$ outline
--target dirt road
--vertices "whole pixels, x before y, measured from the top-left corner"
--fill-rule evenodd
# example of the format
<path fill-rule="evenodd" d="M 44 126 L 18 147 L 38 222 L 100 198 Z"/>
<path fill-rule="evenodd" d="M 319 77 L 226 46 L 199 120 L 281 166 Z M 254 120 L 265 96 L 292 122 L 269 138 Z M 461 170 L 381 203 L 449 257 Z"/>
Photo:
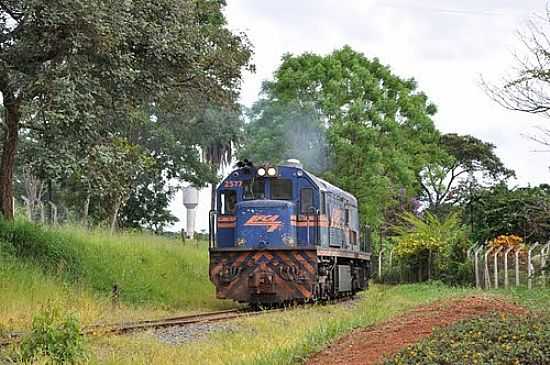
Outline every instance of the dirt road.
<path fill-rule="evenodd" d="M 500 299 L 480 296 L 473 296 L 450 301 L 438 302 L 434 304 L 417 308 L 391 320 L 365 329 L 357 330 L 339 340 L 328 348 L 312 357 L 306 364 L 311 365 L 347 364 L 356 365 L 375 364 L 381 362 L 383 358 L 397 352 L 401 349 L 430 335 L 434 328 L 448 326 L 458 321 L 479 316 L 493 312 L 503 312 L 517 314 L 527 313 L 525 309 L 506 302 Z"/>

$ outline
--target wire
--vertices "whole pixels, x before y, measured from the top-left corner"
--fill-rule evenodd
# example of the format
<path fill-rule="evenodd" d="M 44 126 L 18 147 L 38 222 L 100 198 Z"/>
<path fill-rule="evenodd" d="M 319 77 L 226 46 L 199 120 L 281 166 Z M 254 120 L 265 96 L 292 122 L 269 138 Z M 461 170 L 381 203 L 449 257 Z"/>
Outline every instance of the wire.
<path fill-rule="evenodd" d="M 524 15 L 530 13 L 526 11 L 511 13 L 498 12 L 485 10 L 454 9 L 450 9 L 429 7 L 420 6 L 404 4 L 392 4 L 377 3 L 375 4 L 383 7 L 399 9 L 407 9 L 432 12 L 445 14 L 456 15 L 465 15 L 488 16 L 509 16 Z"/>

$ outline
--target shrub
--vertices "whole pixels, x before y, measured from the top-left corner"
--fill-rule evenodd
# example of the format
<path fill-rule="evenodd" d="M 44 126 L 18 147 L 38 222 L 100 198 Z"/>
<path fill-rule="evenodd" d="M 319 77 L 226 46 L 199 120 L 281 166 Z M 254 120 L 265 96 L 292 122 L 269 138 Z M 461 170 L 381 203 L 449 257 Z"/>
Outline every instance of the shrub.
<path fill-rule="evenodd" d="M 546 315 L 519 317 L 502 314 L 495 314 L 488 317 L 464 321 L 457 324 L 450 328 L 439 329 L 429 338 L 406 348 L 391 358 L 385 361 L 385 365 L 412 364 L 531 364 L 550 364 L 550 316 Z"/>
<path fill-rule="evenodd" d="M 72 315 L 62 316 L 57 308 L 47 308 L 40 313 L 33 317 L 32 330 L 30 334 L 25 337 L 21 345 L 21 351 L 20 353 L 22 362 L 32 362 L 38 359 L 46 359 L 55 364 L 74 364 L 87 358 L 85 346 L 83 338 L 80 332 L 80 325 L 78 319 Z"/>
<path fill-rule="evenodd" d="M 439 279 L 451 285 L 460 285 L 471 284 L 473 271 L 467 262 L 466 251 L 469 245 L 466 234 L 456 214 L 452 214 L 442 220 L 428 212 L 422 217 L 418 217 L 410 213 L 403 214 L 403 223 L 393 228 L 397 235 L 393 237 L 396 253 L 402 266 L 406 267 L 415 272 L 417 280 L 430 279 Z"/>

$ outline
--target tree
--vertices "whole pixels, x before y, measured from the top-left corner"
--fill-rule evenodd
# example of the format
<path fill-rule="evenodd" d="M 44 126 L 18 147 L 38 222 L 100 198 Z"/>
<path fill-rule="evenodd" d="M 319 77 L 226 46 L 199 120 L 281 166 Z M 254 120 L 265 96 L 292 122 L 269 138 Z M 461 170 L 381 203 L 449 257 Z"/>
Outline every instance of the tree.
<path fill-rule="evenodd" d="M 503 182 L 492 187 L 479 189 L 475 194 L 477 198 L 474 202 L 473 209 L 464 211 L 466 221 L 473 222 L 472 239 L 481 242 L 492 239 L 499 235 L 509 235 L 513 234 L 522 237 L 525 242 L 533 243 L 537 241 L 541 243 L 547 242 L 550 238 L 550 186 L 545 184 L 536 187 L 510 188 Z"/>
<path fill-rule="evenodd" d="M 452 133 L 443 135 L 439 139 L 438 149 L 433 152 L 438 157 L 421 171 L 420 182 L 424 197 L 428 201 L 430 210 L 437 212 L 444 205 L 462 202 L 470 196 L 469 185 L 476 181 L 475 176 L 479 175 L 485 182 L 492 184 L 515 175 L 513 171 L 506 168 L 494 151 L 496 147 L 490 143 L 484 142 L 470 135 L 460 135 Z"/>
<path fill-rule="evenodd" d="M 354 194 L 359 199 L 362 220 L 378 227 L 382 222 L 385 209 L 399 204 L 400 191 L 404 191 L 409 196 L 414 196 L 418 190 L 416 176 L 429 160 L 438 134 L 430 117 L 437 111 L 425 94 L 419 91 L 414 80 L 404 80 L 392 73 L 389 67 L 382 65 L 378 59 L 369 59 L 347 46 L 326 56 L 321 56 L 307 53 L 299 56 L 285 55 L 281 66 L 275 73 L 275 79 L 265 86 L 274 99 L 310 108 L 316 112 L 323 124 L 328 127 L 327 134 L 332 167 L 324 176 L 337 185 Z"/>
<path fill-rule="evenodd" d="M 512 74 L 504 78 L 499 86 L 483 81 L 483 86 L 490 97 L 502 106 L 510 110 L 519 111 L 550 117 L 550 9 L 547 9 L 545 16 L 536 17 L 529 21 L 526 31 L 520 33 L 520 39 L 523 43 L 526 55 L 516 57 L 517 66 Z M 540 135 L 530 137 L 535 141 L 550 148 L 550 128 L 539 127 Z"/>
<path fill-rule="evenodd" d="M 93 145 L 101 142 L 101 137 L 109 134 L 125 115 L 126 111 L 149 104 L 159 103 L 170 95 L 186 96 L 188 103 L 198 99 L 221 104 L 233 102 L 237 95 L 243 66 L 247 66 L 252 51 L 244 34 L 235 35 L 226 29 L 222 9 L 225 2 L 204 0 L 186 1 L 167 0 L 126 2 L 71 0 L 58 0 L 45 2 L 30 0 L 0 1 L 0 89 L 6 114 L 2 124 L 4 130 L 0 182 L 0 201 L 3 217 L 12 218 L 13 177 L 19 133 L 22 129 L 33 129 L 33 104 L 40 100 L 46 100 L 43 107 L 48 116 L 48 123 L 58 126 L 57 130 L 68 131 Z"/>
<path fill-rule="evenodd" d="M 301 105 L 276 101 L 266 89 L 263 98 L 257 101 L 247 113 L 248 121 L 245 126 L 244 140 L 238 151 L 239 158 L 256 162 L 277 163 L 293 158 L 300 160 L 305 168 L 314 173 L 322 174 L 328 170 L 330 165 L 328 147 L 326 136 L 327 131 L 318 114 L 310 105 Z"/>

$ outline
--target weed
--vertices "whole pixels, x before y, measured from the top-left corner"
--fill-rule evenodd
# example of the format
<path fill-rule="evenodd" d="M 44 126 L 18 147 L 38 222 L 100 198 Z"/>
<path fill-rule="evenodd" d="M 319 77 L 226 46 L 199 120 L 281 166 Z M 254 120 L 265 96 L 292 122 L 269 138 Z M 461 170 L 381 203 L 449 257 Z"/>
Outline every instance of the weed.
<path fill-rule="evenodd" d="M 31 333 L 24 338 L 21 346 L 20 355 L 22 362 L 33 362 L 39 359 L 43 361 L 46 359 L 55 364 L 74 364 L 87 359 L 87 354 L 83 337 L 80 332 L 80 323 L 76 316 L 72 315 L 66 315 L 62 316 L 59 308 L 53 307 L 48 307 L 33 317 L 32 328 Z"/>

